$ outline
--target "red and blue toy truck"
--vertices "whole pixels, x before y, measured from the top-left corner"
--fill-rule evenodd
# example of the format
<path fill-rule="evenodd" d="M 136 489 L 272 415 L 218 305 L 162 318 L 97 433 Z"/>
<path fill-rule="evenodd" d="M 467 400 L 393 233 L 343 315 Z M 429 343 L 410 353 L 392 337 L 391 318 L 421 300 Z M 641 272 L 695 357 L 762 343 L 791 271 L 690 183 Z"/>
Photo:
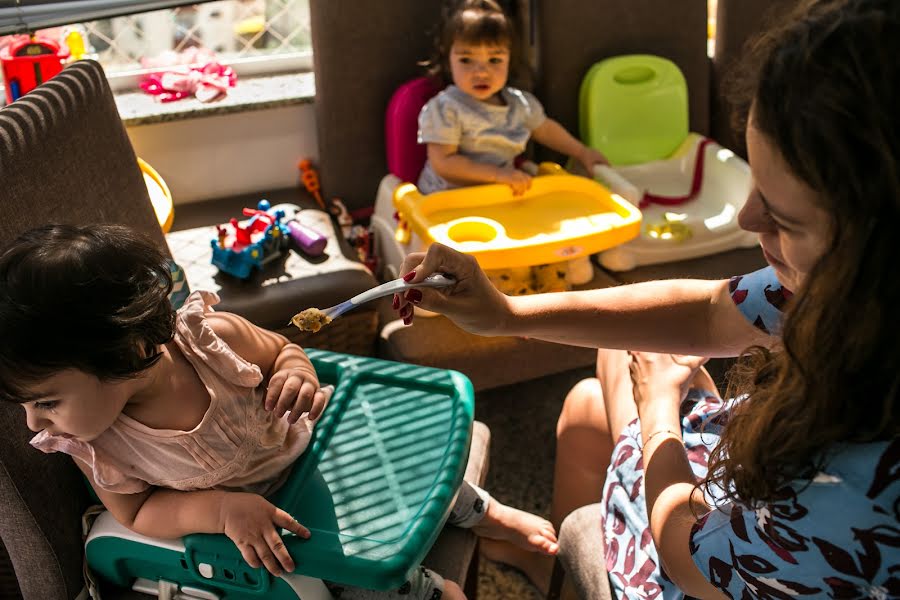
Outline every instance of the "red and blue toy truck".
<path fill-rule="evenodd" d="M 285 214 L 282 210 L 272 211 L 268 200 L 260 200 L 256 209 L 244 208 L 242 213 L 251 219 L 241 223 L 233 217 L 228 224 L 217 226 L 218 238 L 211 240 L 212 252 L 212 263 L 222 271 L 242 279 L 249 278 L 254 269 L 258 268 L 280 256 L 288 247 L 290 233 L 283 221 Z"/>

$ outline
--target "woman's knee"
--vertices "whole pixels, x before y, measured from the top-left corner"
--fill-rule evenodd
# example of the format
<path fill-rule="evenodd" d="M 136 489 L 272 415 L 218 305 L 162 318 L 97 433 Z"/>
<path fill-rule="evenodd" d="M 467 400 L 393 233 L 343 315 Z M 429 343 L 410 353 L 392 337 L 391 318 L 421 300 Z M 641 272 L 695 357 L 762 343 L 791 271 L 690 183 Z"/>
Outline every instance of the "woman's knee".
<path fill-rule="evenodd" d="M 567 394 L 557 425 L 556 431 L 558 440 L 573 430 L 591 430 L 601 434 L 609 434 L 603 395 L 600 383 L 597 378 L 587 378 L 578 382 Z"/>

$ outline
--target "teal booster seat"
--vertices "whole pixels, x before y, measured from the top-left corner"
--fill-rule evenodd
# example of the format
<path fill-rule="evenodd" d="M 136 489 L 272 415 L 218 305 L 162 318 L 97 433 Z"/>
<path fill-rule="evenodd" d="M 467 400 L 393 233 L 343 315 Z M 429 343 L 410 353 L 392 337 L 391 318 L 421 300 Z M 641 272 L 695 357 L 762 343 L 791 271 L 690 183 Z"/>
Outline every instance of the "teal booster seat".
<path fill-rule="evenodd" d="M 294 572 L 276 578 L 263 568 L 250 568 L 232 542 L 224 535 L 196 534 L 173 540 L 153 539 L 137 534 L 118 524 L 108 511 L 99 515 L 86 540 L 86 560 L 94 575 L 115 584 L 173 600 L 327 599 L 331 597 L 321 580 L 362 588 L 384 590 L 399 588 L 433 545 L 448 515 L 467 462 L 474 412 L 474 394 L 470 381 L 458 372 L 315 350 L 307 350 L 322 383 L 335 384 L 335 391 L 316 427 L 308 447 L 292 468 L 288 481 L 269 499 L 312 531 L 308 541 L 286 532 L 282 537 L 297 566 Z"/>

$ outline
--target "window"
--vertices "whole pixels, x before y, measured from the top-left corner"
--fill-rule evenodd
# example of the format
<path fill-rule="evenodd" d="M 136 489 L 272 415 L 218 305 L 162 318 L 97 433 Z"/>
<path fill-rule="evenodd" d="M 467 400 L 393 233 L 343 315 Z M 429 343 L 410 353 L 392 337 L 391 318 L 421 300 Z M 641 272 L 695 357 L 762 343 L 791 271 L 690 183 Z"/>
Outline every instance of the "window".
<path fill-rule="evenodd" d="M 161 58 L 166 52 L 182 53 L 192 48 L 212 50 L 220 62 L 231 64 L 240 76 L 311 69 L 311 45 L 308 0 L 221 0 L 211 2 L 89 22 L 72 26 L 42 30 L 37 33 L 60 43 L 73 27 L 83 34 L 89 56 L 101 62 L 115 90 L 135 86 L 138 76 L 148 69 L 147 59 Z M 9 41 L 11 36 L 0 38 L 0 47 Z"/>

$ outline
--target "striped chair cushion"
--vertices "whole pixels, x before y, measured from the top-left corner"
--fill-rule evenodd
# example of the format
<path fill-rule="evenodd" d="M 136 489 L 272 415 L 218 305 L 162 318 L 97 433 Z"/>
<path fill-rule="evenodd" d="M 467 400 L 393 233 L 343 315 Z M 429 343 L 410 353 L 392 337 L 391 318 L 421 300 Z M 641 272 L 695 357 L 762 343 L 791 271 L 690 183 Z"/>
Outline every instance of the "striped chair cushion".
<path fill-rule="evenodd" d="M 21 98 L 0 109 L 0 206 L 3 212 L 0 227 L 0 247 L 28 229 L 51 222 L 74 223 L 125 223 L 152 236 L 168 252 L 133 151 L 102 69 L 96 62 L 81 60 Z M 57 599 L 74 598 L 83 590 L 80 516 L 89 501 L 81 474 L 67 456 L 37 453 L 26 443 L 33 434 L 25 428 L 21 407 L 0 402 L 0 537 L 11 559 L 24 598 Z M 8 561 L 0 559 L 0 598 L 18 598 Z"/>
<path fill-rule="evenodd" d="M 128 224 L 152 236 L 165 248 L 165 243 L 150 202 L 146 186 L 102 69 L 97 62 L 79 61 L 69 66 L 56 76 L 0 111 L 0 201 L 4 211 L 0 226 L 0 243 L 10 240 L 22 232 L 40 224 L 55 222 L 81 224 L 95 222 Z"/>

